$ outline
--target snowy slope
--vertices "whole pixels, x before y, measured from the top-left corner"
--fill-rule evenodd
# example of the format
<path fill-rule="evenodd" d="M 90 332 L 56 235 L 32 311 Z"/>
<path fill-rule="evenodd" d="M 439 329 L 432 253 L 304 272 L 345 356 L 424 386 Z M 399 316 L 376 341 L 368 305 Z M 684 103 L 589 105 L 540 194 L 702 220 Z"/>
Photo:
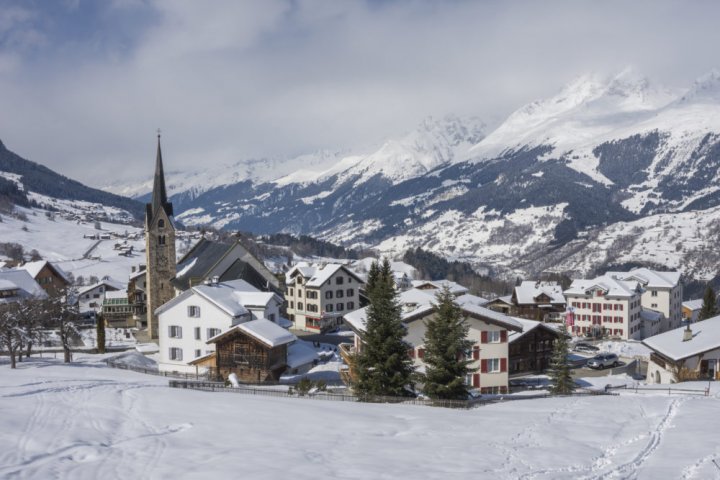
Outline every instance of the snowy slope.
<path fill-rule="evenodd" d="M 76 355 L 79 363 L 66 366 L 51 358 L 35 358 L 11 372 L 4 359 L 0 364 L 3 380 L 0 409 L 13 415 L 3 415 L 0 424 L 0 478 L 34 479 L 51 478 L 81 480 L 103 478 L 235 478 L 270 479 L 290 476 L 297 479 L 340 478 L 495 479 L 530 479 L 543 480 L 621 478 L 652 479 L 720 479 L 713 461 L 719 459 L 712 419 L 720 404 L 718 396 L 696 397 L 625 393 L 615 397 L 574 397 L 507 402 L 466 411 L 414 406 L 319 401 L 169 389 L 165 378 L 106 368 L 99 357 Z"/>

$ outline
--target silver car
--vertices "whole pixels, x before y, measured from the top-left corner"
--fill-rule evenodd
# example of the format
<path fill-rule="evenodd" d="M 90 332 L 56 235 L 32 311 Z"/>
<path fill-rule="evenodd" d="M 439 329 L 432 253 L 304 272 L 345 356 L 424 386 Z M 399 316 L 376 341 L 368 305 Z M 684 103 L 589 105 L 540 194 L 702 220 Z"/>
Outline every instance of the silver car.
<path fill-rule="evenodd" d="M 619 359 L 617 355 L 612 353 L 604 353 L 595 356 L 587 362 L 587 366 L 591 368 L 598 368 L 598 369 L 610 367 L 617 367 L 619 363 Z"/>

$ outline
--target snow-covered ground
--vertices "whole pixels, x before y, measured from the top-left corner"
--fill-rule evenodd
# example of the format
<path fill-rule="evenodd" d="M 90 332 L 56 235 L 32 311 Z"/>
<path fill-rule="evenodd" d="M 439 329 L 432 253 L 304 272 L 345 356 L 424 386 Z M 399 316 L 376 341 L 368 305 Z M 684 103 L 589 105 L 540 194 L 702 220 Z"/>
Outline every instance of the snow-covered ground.
<path fill-rule="evenodd" d="M 0 478 L 65 479 L 128 478 L 277 478 L 289 476 L 299 479 L 337 478 L 508 479 L 584 479 L 619 478 L 655 479 L 720 479 L 720 471 L 712 462 L 720 457 L 713 421 L 720 406 L 719 388 L 709 397 L 623 394 L 619 396 L 556 398 L 507 402 L 465 411 L 415 406 L 362 404 L 204 392 L 167 388 L 167 379 L 104 367 L 101 356 L 77 355 L 78 363 L 66 366 L 53 359 L 33 359 L 12 372 L 5 358 L 0 359 L 0 422 Z"/>

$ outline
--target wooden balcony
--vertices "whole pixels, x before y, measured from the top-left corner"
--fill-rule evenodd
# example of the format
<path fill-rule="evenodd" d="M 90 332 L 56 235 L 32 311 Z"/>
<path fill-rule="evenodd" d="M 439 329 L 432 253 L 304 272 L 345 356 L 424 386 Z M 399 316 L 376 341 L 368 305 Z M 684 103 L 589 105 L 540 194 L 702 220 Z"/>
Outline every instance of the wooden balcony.
<path fill-rule="evenodd" d="M 354 361 L 356 353 L 355 345 L 347 343 L 341 343 L 339 346 L 340 355 L 348 368 L 340 371 L 341 378 L 346 385 L 351 385 L 355 378 Z"/>

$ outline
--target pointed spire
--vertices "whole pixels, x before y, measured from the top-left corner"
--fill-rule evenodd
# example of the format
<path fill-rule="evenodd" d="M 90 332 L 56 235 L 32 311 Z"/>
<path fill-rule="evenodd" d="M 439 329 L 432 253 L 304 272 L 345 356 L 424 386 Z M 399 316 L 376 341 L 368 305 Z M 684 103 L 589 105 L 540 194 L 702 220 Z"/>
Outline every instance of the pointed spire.
<path fill-rule="evenodd" d="M 161 134 L 159 128 L 157 138 L 158 136 L 156 162 L 151 204 L 147 205 L 151 208 L 150 213 L 152 217 L 161 208 L 165 209 L 168 216 L 172 216 L 172 204 L 168 202 L 167 197 L 164 175 L 160 140 Z"/>

